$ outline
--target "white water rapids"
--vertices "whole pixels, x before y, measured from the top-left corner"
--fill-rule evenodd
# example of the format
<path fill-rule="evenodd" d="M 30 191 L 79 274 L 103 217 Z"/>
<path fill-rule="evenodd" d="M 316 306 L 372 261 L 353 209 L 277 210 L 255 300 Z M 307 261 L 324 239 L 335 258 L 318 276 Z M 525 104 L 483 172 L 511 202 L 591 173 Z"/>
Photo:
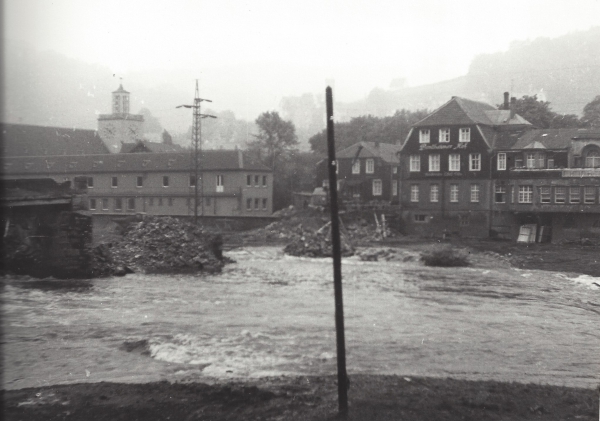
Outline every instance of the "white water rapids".
<path fill-rule="evenodd" d="M 7 389 L 93 381 L 129 382 L 224 379 L 289 374 L 332 374 L 337 372 L 331 259 L 307 259 L 284 256 L 276 247 L 257 247 L 228 252 L 238 263 L 226 266 L 222 274 L 198 277 L 186 275 L 129 275 L 125 277 L 79 281 L 36 280 L 29 278 L 4 278 L 2 293 L 4 342 L 3 387 Z M 415 261 L 401 262 L 361 262 L 356 257 L 342 261 L 348 373 L 394 374 L 543 383 L 594 388 L 600 381 L 600 293 L 598 277 L 569 277 L 563 273 L 513 269 L 508 267 L 428 268 Z"/>

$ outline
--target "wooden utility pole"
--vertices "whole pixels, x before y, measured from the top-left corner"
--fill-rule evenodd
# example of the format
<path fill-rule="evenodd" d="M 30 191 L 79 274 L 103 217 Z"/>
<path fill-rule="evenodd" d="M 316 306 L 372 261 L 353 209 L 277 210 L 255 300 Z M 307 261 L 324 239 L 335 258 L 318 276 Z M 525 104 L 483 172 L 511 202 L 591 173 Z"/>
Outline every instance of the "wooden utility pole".
<path fill-rule="evenodd" d="M 332 248 L 333 258 L 334 282 L 335 316 L 337 354 L 338 386 L 339 414 L 344 420 L 347 416 L 348 410 L 348 399 L 347 395 L 348 387 L 348 381 L 346 369 L 345 341 L 342 286 L 341 263 L 341 248 L 338 205 L 337 190 L 337 164 L 335 153 L 333 112 L 332 88 L 327 86 L 326 91 L 327 135 L 328 151 L 329 188 L 330 196 Z"/>

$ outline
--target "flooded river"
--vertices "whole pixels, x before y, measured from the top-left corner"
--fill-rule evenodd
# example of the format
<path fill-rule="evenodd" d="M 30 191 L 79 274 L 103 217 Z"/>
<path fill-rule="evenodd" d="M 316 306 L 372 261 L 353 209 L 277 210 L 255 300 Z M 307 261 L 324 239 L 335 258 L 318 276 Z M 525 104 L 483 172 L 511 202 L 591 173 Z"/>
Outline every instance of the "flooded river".
<path fill-rule="evenodd" d="M 258 247 L 232 251 L 227 254 L 238 262 L 227 266 L 222 274 L 202 277 L 133 274 L 125 277 L 72 282 L 4 277 L 2 294 L 4 339 L 3 350 L 4 388 L 10 389 L 89 381 L 141 382 L 159 380 L 184 381 L 294 374 L 332 374 L 336 372 L 332 267 L 330 259 L 305 259 L 285 256 L 276 247 Z M 595 387 L 600 381 L 600 289 L 593 283 L 600 280 L 583 276 L 575 279 L 563 273 L 519 270 L 500 265 L 494 268 L 427 268 L 416 262 L 360 262 L 356 257 L 343 260 L 343 273 L 348 373 L 394 374 L 526 382 L 587 387 Z"/>

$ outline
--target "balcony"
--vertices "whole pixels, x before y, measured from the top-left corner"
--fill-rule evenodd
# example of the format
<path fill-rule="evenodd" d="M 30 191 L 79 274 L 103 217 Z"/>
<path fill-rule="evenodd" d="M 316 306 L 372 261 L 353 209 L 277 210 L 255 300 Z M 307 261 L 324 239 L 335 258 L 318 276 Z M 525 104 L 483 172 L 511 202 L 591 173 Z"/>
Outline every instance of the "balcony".
<path fill-rule="evenodd" d="M 562 178 L 573 178 L 596 177 L 600 177 L 600 168 L 572 168 L 568 169 L 562 169 Z"/>

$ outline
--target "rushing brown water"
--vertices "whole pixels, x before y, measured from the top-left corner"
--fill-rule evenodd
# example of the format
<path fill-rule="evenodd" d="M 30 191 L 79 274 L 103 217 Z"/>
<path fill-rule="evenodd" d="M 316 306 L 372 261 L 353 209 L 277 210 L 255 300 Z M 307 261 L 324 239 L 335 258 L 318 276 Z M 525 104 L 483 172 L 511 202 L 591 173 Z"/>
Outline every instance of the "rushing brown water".
<path fill-rule="evenodd" d="M 200 380 L 290 374 L 315 374 L 336 373 L 332 268 L 330 259 L 303 259 L 284 256 L 276 247 L 256 247 L 228 253 L 238 262 L 227 266 L 221 275 L 201 277 L 133 274 L 126 277 L 74 282 L 20 278 L 3 278 L 4 389 L 90 381 L 141 382 L 159 380 Z M 394 374 L 543 383 L 593 388 L 600 380 L 600 333 L 600 289 L 593 283 L 597 278 L 583 277 L 572 279 L 561 273 L 518 270 L 500 266 L 493 268 L 427 268 L 416 262 L 361 262 L 354 257 L 343 261 L 343 273 L 348 373 Z"/>

